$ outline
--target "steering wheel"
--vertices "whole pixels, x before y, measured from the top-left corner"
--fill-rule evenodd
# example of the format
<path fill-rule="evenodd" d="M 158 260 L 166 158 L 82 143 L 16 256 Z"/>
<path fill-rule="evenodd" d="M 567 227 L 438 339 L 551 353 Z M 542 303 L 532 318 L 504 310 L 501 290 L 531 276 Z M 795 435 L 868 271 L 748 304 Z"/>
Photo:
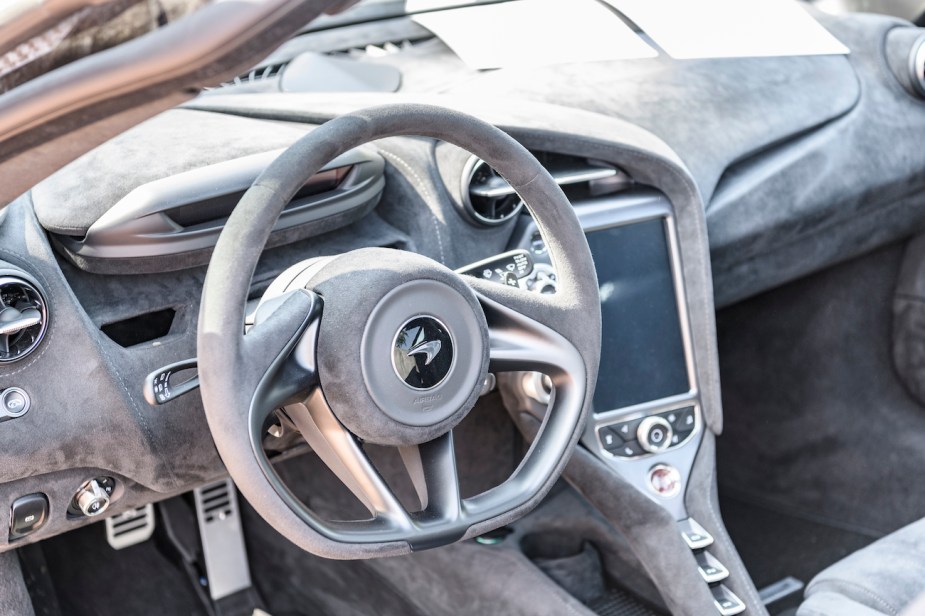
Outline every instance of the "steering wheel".
<path fill-rule="evenodd" d="M 261 174 L 232 213 L 215 248 L 204 285 L 198 332 L 199 371 L 206 416 L 216 447 L 232 479 L 256 511 L 281 534 L 310 553 L 331 558 L 364 558 L 402 554 L 474 537 L 518 519 L 542 499 L 562 471 L 584 427 L 599 363 L 601 319 L 596 275 L 587 241 L 567 198 L 548 173 L 528 151 L 501 130 L 462 113 L 425 105 L 394 105 L 360 111 L 328 121 L 292 145 Z M 497 170 L 523 198 L 544 237 L 560 281 L 555 295 L 542 295 L 460 275 L 426 257 L 398 250 L 369 248 L 295 265 L 280 277 L 258 309 L 255 325 L 245 334 L 245 305 L 255 267 L 281 211 L 304 183 L 334 157 L 367 142 L 401 134 L 441 139 L 467 149 Z M 555 389 L 550 407 L 524 459 L 506 481 L 472 498 L 460 497 L 452 430 L 475 404 L 489 372 L 536 371 L 549 375 Z M 368 520 L 330 521 L 310 510 L 282 483 L 261 446 L 268 417 L 281 407 L 317 455 L 369 510 Z M 420 502 L 420 509 L 411 512 L 401 504 L 364 452 L 364 443 L 398 447 Z"/>

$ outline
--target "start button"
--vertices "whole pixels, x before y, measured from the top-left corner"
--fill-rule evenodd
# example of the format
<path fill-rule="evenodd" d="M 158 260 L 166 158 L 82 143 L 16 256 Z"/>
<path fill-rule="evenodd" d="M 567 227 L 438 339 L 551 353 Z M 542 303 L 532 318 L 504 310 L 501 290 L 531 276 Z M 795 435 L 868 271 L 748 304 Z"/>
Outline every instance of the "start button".
<path fill-rule="evenodd" d="M 678 494 L 681 488 L 681 477 L 679 472 L 675 467 L 665 464 L 659 464 L 650 469 L 648 478 L 650 486 L 654 492 L 665 498 L 670 498 Z"/>

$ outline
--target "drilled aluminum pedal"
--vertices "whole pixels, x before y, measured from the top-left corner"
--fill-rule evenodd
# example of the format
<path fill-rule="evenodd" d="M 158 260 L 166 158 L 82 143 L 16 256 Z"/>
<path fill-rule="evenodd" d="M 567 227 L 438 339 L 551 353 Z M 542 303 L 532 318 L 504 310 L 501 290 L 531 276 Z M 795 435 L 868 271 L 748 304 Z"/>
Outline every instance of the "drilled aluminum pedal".
<path fill-rule="evenodd" d="M 155 519 L 153 505 L 149 504 L 141 508 L 129 510 L 106 519 L 105 524 L 107 541 L 112 548 L 118 550 L 144 542 L 151 537 L 155 529 Z"/>
<path fill-rule="evenodd" d="M 235 488 L 231 480 L 225 480 L 194 490 L 194 497 L 210 595 L 214 602 L 251 587 L 251 580 Z"/>

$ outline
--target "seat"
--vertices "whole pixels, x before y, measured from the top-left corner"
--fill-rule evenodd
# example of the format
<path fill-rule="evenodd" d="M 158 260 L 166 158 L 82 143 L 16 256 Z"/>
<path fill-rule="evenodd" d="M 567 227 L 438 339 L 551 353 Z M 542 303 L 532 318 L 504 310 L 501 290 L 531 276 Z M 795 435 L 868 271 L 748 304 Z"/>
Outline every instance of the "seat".
<path fill-rule="evenodd" d="M 925 614 L 921 597 L 925 592 L 925 518 L 907 526 L 850 555 L 819 573 L 806 588 L 804 602 L 797 611 L 797 616 L 868 616 Z"/>

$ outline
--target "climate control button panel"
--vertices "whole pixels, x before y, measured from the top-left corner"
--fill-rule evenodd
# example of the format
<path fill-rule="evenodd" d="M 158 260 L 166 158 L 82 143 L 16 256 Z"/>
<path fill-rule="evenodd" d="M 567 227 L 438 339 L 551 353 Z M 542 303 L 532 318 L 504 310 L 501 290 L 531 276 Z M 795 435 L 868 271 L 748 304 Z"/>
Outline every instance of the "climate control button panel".
<path fill-rule="evenodd" d="M 681 408 L 647 415 L 626 420 L 620 420 L 598 428 L 598 437 L 604 450 L 616 457 L 630 459 L 649 454 L 659 453 L 681 445 L 693 435 L 697 425 L 696 409 L 693 405 Z"/>

